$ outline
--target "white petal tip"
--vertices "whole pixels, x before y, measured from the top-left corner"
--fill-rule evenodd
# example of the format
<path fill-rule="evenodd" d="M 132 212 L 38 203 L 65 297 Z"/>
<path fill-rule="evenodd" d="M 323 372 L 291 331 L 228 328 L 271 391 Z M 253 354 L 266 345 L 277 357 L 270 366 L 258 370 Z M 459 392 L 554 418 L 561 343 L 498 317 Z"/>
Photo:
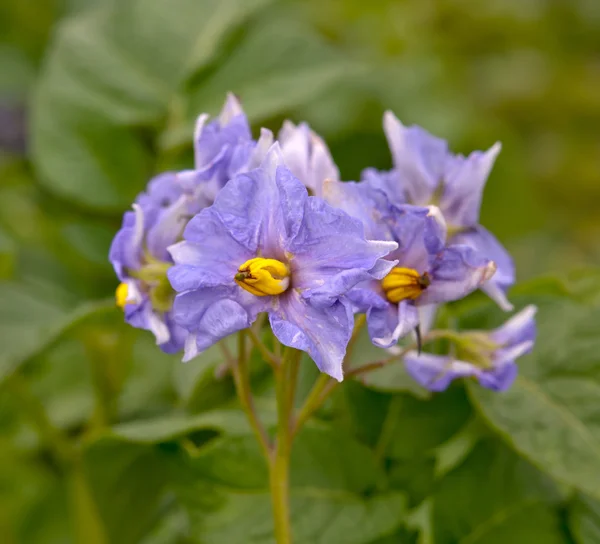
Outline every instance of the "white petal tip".
<path fill-rule="evenodd" d="M 240 102 L 237 96 L 233 92 L 228 92 L 224 105 L 219 116 L 219 120 L 223 126 L 224 125 L 228 124 L 232 119 L 238 115 L 243 114 L 243 110 Z"/>
<path fill-rule="evenodd" d="M 482 283 L 483 283 L 491 279 L 494 275 L 496 273 L 497 267 L 496 263 L 494 261 L 490 261 L 486 266 L 483 271 L 481 282 Z"/>

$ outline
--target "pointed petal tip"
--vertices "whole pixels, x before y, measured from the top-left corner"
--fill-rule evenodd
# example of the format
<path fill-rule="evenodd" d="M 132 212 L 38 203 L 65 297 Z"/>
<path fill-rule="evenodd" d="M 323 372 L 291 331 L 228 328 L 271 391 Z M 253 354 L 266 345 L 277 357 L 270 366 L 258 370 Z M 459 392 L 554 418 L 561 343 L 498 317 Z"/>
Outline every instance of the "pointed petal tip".
<path fill-rule="evenodd" d="M 195 143 L 201 138 L 204 127 L 210 116 L 206 113 L 201 113 L 197 118 L 195 124 L 194 135 L 193 137 Z"/>
<path fill-rule="evenodd" d="M 226 125 L 235 117 L 244 113 L 241 103 L 238 97 L 232 92 L 228 92 L 223 106 L 221 111 L 219 115 L 219 120 L 222 125 Z"/>
<path fill-rule="evenodd" d="M 447 225 L 443 214 L 438 206 L 430 205 L 426 207 L 428 211 L 426 216 L 433 218 L 443 229 L 447 229 Z"/>
<path fill-rule="evenodd" d="M 483 283 L 489 280 L 493 277 L 497 270 L 497 266 L 495 262 L 493 261 L 489 261 L 489 262 L 485 267 L 483 271 L 481 282 Z"/>
<path fill-rule="evenodd" d="M 275 141 L 268 149 L 260 167 L 266 169 L 270 172 L 274 173 L 277 167 L 286 164 L 284 163 L 283 154 L 279 142 Z"/>
<path fill-rule="evenodd" d="M 494 156 L 494 158 L 501 152 L 502 148 L 502 143 L 499 141 L 497 141 L 488 149 L 487 153 Z"/>

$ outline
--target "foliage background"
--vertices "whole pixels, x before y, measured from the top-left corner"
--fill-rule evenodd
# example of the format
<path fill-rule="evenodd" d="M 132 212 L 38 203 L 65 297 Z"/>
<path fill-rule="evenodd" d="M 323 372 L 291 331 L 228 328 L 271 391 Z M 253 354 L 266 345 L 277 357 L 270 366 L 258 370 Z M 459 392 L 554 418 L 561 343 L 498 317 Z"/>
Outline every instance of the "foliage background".
<path fill-rule="evenodd" d="M 367 383 L 346 383 L 297 441 L 292 470 L 294 532 L 298 543 L 389 544 L 600 543 L 600 244 L 600 130 L 600 4 L 594 0 L 417 0 L 365 2 L 361 0 L 3 0 L 0 7 L 0 534 L 6 543 L 266 544 L 272 542 L 265 469 L 242 416 L 236 411 L 231 380 L 221 373 L 219 352 L 213 350 L 187 366 L 158 352 L 149 335 L 127 328 L 110 300 L 117 282 L 105 257 L 123 212 L 154 171 L 191 165 L 191 127 L 199 111 L 217 112 L 228 89 L 239 94 L 254 126 L 277 129 L 284 118 L 305 119 L 326 138 L 345 179 L 356 179 L 364 166 L 389 167 L 390 159 L 381 128 L 382 112 L 389 107 L 406 123 L 417 123 L 450 140 L 455 151 L 483 149 L 500 139 L 504 147 L 487 187 L 482 220 L 514 253 L 521 282 L 511 295 L 518 308 L 532 301 L 540 306 L 540 338 L 535 352 L 522 360 L 520 378 L 509 394 L 493 395 L 470 384 L 458 384 L 445 394 L 430 396 L 410 383 L 399 366 L 369 377 Z M 440 316 L 444 323 L 486 328 L 504 319 L 483 297 L 474 296 Z M 268 375 L 257 359 L 253 377 L 264 419 L 273 422 L 272 390 Z M 311 362 L 305 361 L 301 386 L 305 392 L 316 375 Z M 375 356 L 363 341 L 360 358 Z"/>

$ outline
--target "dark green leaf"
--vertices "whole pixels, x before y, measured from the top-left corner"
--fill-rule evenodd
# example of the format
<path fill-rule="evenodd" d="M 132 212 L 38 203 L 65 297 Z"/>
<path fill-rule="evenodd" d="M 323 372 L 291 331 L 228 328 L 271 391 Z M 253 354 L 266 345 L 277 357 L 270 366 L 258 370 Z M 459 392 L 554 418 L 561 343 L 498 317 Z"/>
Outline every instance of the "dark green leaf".
<path fill-rule="evenodd" d="M 436 544 L 492 544 L 510 542 L 516 544 L 529 544 L 536 542 L 547 544 L 561 544 L 567 542 L 561 531 L 558 514 L 554 507 L 561 497 L 552 482 L 527 463 L 523 461 L 496 440 L 490 440 L 479 444 L 464 463 L 446 475 L 440 483 L 434 496 L 434 509 L 433 514 Z"/>
<path fill-rule="evenodd" d="M 398 493 L 376 494 L 365 498 L 364 493 L 372 491 L 381 474 L 370 451 L 346 435 L 329 428 L 317 429 L 308 427 L 298 436 L 292 459 L 291 477 L 292 497 L 292 522 L 295 541 L 301 544 L 317 543 L 340 544 L 365 544 L 394 530 L 402 523 L 404 512 L 404 500 Z M 225 437 L 200 450 L 196 458 L 178 461 L 173 471 L 178 494 L 190 513 L 194 542 L 239 544 L 254 543 L 269 544 L 273 543 L 270 499 L 268 494 L 267 467 L 252 436 L 233 438 Z"/>
<path fill-rule="evenodd" d="M 157 448 L 104 439 L 89 445 L 86 449 L 84 457 L 84 475 L 90 490 L 90 496 L 97 510 L 107 536 L 107 542 L 128 544 L 136 542 L 153 527 L 159 516 L 161 502 L 167 481 L 166 464 L 164 457 L 169 454 Z"/>
<path fill-rule="evenodd" d="M 569 524 L 571 531 L 575 538 L 577 544 L 594 544 L 600 541 L 600 501 L 592 499 L 580 493 L 576 498 L 570 508 Z"/>
<path fill-rule="evenodd" d="M 39 293 L 15 283 L 0 283 L 0 297 L 2 304 L 0 308 L 0 340 L 2 347 L 0 354 L 0 380 L 18 368 L 20 364 L 40 353 L 67 330 L 97 312 L 103 313 L 113 307 L 105 302 L 93 302 L 85 304 L 73 310 L 56 304 L 55 300 L 46 298 Z"/>
<path fill-rule="evenodd" d="M 556 478 L 600 498 L 600 427 L 598 423 L 598 398 L 600 394 L 600 336 L 598 332 L 600 310 L 563 299 L 539 297 L 532 300 L 539 305 L 538 320 L 539 333 L 533 353 L 519 360 L 520 373 L 510 391 L 499 394 L 484 389 L 471 382 L 468 387 L 471 397 L 483 415 L 506 439 L 518 451 L 536 465 Z"/>

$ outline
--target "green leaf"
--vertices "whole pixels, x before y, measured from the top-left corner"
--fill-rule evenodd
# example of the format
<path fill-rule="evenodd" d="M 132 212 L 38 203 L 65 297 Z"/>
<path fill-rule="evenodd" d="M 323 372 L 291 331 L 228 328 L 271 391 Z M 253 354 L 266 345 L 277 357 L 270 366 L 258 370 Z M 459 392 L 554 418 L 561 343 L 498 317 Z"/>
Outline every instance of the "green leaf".
<path fill-rule="evenodd" d="M 397 395 L 399 405 L 388 448 L 386 449 L 388 457 L 405 459 L 417 457 L 432 450 L 445 442 L 464 426 L 470 415 L 470 408 L 464 391 L 459 387 L 454 387 L 443 393 L 435 395 L 428 401 L 419 400 L 407 395 Z"/>
<path fill-rule="evenodd" d="M 12 239 L 11 239 L 0 226 L 0 281 L 9 279 L 13 277 L 15 266 L 15 255 L 16 245 Z"/>
<path fill-rule="evenodd" d="M 394 530 L 402 520 L 403 498 L 399 493 L 384 494 L 365 499 L 350 494 L 328 493 L 321 490 L 295 492 L 291 498 L 291 517 L 293 541 L 298 544 L 365 544 Z M 192 521 L 193 542 L 207 544 L 274 544 L 270 497 L 266 492 L 238 494 L 232 492 L 225 494 L 220 490 L 213 487 L 195 488 L 196 493 L 214 494 L 221 501 L 219 509 L 215 512 Z"/>
<path fill-rule="evenodd" d="M 559 544 L 567 542 L 561 530 L 559 517 L 555 507 L 561 497 L 551 481 L 496 440 L 488 440 L 480 443 L 461 465 L 446 475 L 438 485 L 434 498 L 433 518 L 436 544 L 502 544 L 509 542 L 516 544 L 529 544 L 536 542 L 547 544 Z"/>
<path fill-rule="evenodd" d="M 571 531 L 575 538 L 577 544 L 594 544 L 600 541 L 600 502 L 584 495 L 580 494 L 576 498 L 570 508 L 569 515 L 569 524 Z"/>
<path fill-rule="evenodd" d="M 200 430 L 212 430 L 226 433 L 233 436 L 240 435 L 245 435 L 250 431 L 245 415 L 239 410 L 221 410 L 219 411 L 207 412 L 195 415 L 183 414 L 173 414 L 145 420 L 141 419 L 115 426 L 110 431 L 110 435 L 124 441 L 139 444 L 148 444 L 165 442 L 174 440 Z"/>
<path fill-rule="evenodd" d="M 381 476 L 372 453 L 345 433 L 329 428 L 313 428 L 307 427 L 297 438 L 291 461 L 291 513 L 294 541 L 303 544 L 364 544 L 392 532 L 402 523 L 404 512 L 404 499 L 399 493 L 370 494 Z M 189 512 L 191 523 L 191 533 L 197 541 L 206 544 L 226 542 L 230 544 L 273 544 L 273 530 L 266 464 L 252 436 L 224 437 L 201 449 L 196 457 L 177 460 L 173 468 L 174 483 L 179 497 Z"/>
<path fill-rule="evenodd" d="M 477 408 L 491 425 L 498 430 L 511 446 L 537 466 L 559 480 L 576 487 L 596 497 L 600 497 L 600 427 L 597 408 L 600 394 L 600 337 L 597 325 L 600 320 L 600 309 L 582 305 L 554 297 L 538 297 L 526 299 L 538 304 L 538 336 L 533 353 L 519 360 L 519 375 L 509 391 L 498 395 L 469 382 L 468 390 Z M 486 319 L 484 311 L 480 316 L 479 326 L 484 328 Z M 497 316 L 488 309 L 488 322 Z"/>
<path fill-rule="evenodd" d="M 144 185 L 151 171 L 152 150 L 142 132 L 131 127 L 143 127 L 154 131 L 174 104 L 187 78 L 211 60 L 226 34 L 266 2 L 262 0 L 176 0 L 166 3 L 158 0 L 113 1 L 68 20 L 59 28 L 35 92 L 32 108 L 32 153 L 42 182 L 50 191 L 90 207 L 109 210 L 123 210 Z"/>
<path fill-rule="evenodd" d="M 107 542 L 118 544 L 128 544 L 139 541 L 153 526 L 159 518 L 161 504 L 167 481 L 167 464 L 165 459 L 170 452 L 158 448 L 120 442 L 108 439 L 103 439 L 88 445 L 84 453 L 84 468 L 85 485 L 106 533 Z"/>
<path fill-rule="evenodd" d="M 189 139 L 195 118 L 200 111 L 217 111 L 227 91 L 232 91 L 240 97 L 245 111 L 253 122 L 262 121 L 309 101 L 357 70 L 357 65 L 343 57 L 329 45 L 294 13 L 282 14 L 277 14 L 260 18 L 246 30 L 246 34 L 239 45 L 208 78 L 193 85 L 186 104 L 185 125 L 178 126 L 163 135 L 163 146 L 168 148 L 179 145 Z"/>
<path fill-rule="evenodd" d="M 173 367 L 173 381 L 175 389 L 186 406 L 192 411 L 202 411 L 216 408 L 235 397 L 235 389 L 226 367 L 226 362 L 220 345 L 214 345 L 187 364 L 178 364 Z M 232 335 L 221 342 L 232 354 L 236 354 L 236 336 Z"/>
<path fill-rule="evenodd" d="M 56 301 L 33 290 L 15 283 L 0 282 L 0 298 L 2 302 L 0 309 L 0 342 L 2 346 L 0 353 L 0 381 L 13 372 L 24 362 L 40 353 L 55 341 L 70 328 L 97 312 L 104 312 L 111 309 L 115 304 L 103 302 L 92 302 L 84 304 L 73 310 L 56 304 Z"/>

